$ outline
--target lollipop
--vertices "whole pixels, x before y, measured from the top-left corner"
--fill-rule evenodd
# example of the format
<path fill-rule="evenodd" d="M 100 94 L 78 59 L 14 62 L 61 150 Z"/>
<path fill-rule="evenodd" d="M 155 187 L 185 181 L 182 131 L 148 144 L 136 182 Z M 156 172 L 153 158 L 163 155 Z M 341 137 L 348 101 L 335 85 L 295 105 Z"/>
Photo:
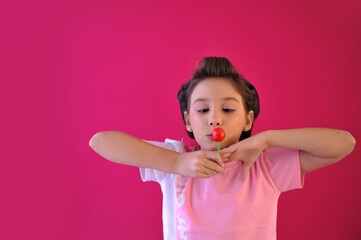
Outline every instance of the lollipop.
<path fill-rule="evenodd" d="M 225 136 L 225 133 L 223 129 L 221 128 L 215 128 L 212 132 L 212 134 L 211 134 L 214 141 L 218 142 L 218 151 L 220 154 L 220 142 L 224 140 Z"/>

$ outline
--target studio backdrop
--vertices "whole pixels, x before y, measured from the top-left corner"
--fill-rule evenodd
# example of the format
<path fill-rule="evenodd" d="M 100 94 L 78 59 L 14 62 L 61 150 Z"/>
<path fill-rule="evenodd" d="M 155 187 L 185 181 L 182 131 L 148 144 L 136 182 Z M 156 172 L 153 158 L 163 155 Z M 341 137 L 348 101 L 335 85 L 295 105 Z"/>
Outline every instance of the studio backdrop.
<path fill-rule="evenodd" d="M 6 19 L 4 43 L 2 47 L 5 86 L 2 96 L 3 112 L 4 167 L 1 177 L 3 181 L 1 239 L 67 239 L 71 240 L 122 239 L 162 239 L 162 197 L 159 184 L 150 182 L 142 183 L 138 168 L 116 164 L 105 159 L 89 148 L 89 140 L 96 132 L 114 130 L 123 131 L 141 139 L 163 141 L 167 138 L 184 141 L 190 145 L 196 144 L 187 137 L 176 95 L 182 84 L 190 79 L 198 61 L 207 56 L 226 56 L 242 75 L 256 87 L 260 96 L 260 114 L 254 125 L 253 134 L 266 130 L 308 127 L 326 127 L 347 130 L 358 140 L 361 136 L 360 125 L 361 33 L 361 5 L 356 1 L 347 0 L 341 1 L 189 1 L 123 1 L 101 0 L 95 1 L 48 1 L 7 6 L 2 17 Z M 360 184 L 361 154 L 357 144 L 354 152 L 339 163 L 307 174 L 303 189 L 290 191 L 281 195 L 278 206 L 277 233 L 279 240 L 298 239 L 318 240 L 323 239 L 361 239 L 361 193 Z"/>

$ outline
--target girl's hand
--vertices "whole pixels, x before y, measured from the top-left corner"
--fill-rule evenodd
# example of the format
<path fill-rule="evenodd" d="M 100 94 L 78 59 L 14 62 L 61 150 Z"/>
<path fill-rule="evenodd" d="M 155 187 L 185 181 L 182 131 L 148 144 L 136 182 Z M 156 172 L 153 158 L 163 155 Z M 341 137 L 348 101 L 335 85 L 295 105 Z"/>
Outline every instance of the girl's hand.
<path fill-rule="evenodd" d="M 229 160 L 230 161 L 239 160 L 243 161 L 243 165 L 241 171 L 240 179 L 244 180 L 246 174 L 255 161 L 257 160 L 259 156 L 267 147 L 265 135 L 261 133 L 250 137 L 230 146 L 221 150 L 220 152 L 222 157 L 225 161 Z"/>
<path fill-rule="evenodd" d="M 180 153 L 177 159 L 176 164 L 176 171 L 180 174 L 188 177 L 207 178 L 214 176 L 220 172 L 224 173 L 225 172 L 224 168 L 224 164 L 220 155 L 218 152 L 206 151 L 196 151 L 194 152 Z"/>

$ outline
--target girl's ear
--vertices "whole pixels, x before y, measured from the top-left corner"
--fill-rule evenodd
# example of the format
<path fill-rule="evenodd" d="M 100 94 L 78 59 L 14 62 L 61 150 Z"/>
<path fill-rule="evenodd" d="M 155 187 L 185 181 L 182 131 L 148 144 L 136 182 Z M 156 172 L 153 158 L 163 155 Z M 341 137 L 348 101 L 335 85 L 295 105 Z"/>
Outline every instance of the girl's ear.
<path fill-rule="evenodd" d="M 187 112 L 188 111 L 184 111 L 184 119 L 186 124 L 186 128 L 188 132 L 192 132 L 192 129 L 190 123 L 189 116 Z"/>
<path fill-rule="evenodd" d="M 252 110 L 248 112 L 246 119 L 246 124 L 244 130 L 245 132 L 249 131 L 252 127 L 253 122 L 254 118 L 254 110 L 253 112 Z"/>

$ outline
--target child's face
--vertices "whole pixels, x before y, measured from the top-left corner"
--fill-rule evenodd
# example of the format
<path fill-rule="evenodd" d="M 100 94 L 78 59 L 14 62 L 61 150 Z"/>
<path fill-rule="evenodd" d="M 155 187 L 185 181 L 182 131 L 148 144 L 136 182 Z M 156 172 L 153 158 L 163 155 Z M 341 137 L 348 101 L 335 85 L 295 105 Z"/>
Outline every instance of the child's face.
<path fill-rule="evenodd" d="M 242 97 L 236 89 L 231 81 L 223 78 L 209 78 L 203 80 L 197 84 L 192 93 L 190 98 L 189 111 L 184 113 L 186 121 L 187 128 L 190 128 L 194 135 L 195 139 L 200 146 L 202 150 L 207 150 L 216 151 L 218 146 L 217 142 L 213 141 L 210 135 L 215 127 L 221 127 L 225 131 L 226 137 L 220 144 L 221 148 L 227 147 L 238 142 L 242 131 L 249 131 L 245 128 L 251 129 L 253 118 L 253 111 L 246 113 Z"/>

